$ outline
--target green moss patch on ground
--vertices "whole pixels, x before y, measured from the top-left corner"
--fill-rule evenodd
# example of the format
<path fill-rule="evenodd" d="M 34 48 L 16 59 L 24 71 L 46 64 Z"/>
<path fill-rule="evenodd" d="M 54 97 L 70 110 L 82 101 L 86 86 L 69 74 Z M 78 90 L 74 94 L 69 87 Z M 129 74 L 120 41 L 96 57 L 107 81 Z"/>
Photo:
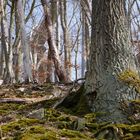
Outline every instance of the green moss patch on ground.
<path fill-rule="evenodd" d="M 12 113 L 13 111 L 17 111 L 23 108 L 24 108 L 25 105 L 23 104 L 9 103 L 0 103 L 0 115 L 2 116 Z"/>
<path fill-rule="evenodd" d="M 38 103 L 26 104 L 4 103 L 0 103 L 0 117 L 4 117 L 8 114 L 12 113 L 16 115 L 11 115 L 12 119 L 8 121 L 1 122 L 0 131 L 0 138 L 10 140 L 59 140 L 63 139 L 70 140 L 111 140 L 109 139 L 116 140 L 140 140 L 140 123 L 137 121 L 132 121 L 132 124 L 114 124 L 110 122 L 98 123 L 96 121 L 96 116 L 104 114 L 102 113 L 91 113 L 88 109 L 87 103 L 86 103 L 83 95 L 84 87 L 82 86 L 77 92 L 71 94 L 69 99 L 68 97 L 57 109 L 52 109 L 53 104 L 59 99 L 57 98 L 39 102 Z M 31 119 L 26 116 L 32 111 L 40 109 L 40 108 L 44 108 L 44 118 L 40 119 Z M 133 114 L 137 114 L 140 112 L 139 107 L 140 109 L 140 101 L 136 100 L 131 102 L 130 105 Z"/>

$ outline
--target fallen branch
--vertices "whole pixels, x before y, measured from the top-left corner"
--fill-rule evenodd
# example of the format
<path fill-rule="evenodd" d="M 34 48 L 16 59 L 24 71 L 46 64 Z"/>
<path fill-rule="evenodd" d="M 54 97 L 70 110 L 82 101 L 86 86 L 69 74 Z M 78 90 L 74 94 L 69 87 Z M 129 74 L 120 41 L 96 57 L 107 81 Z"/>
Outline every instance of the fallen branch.
<path fill-rule="evenodd" d="M 29 100 L 25 99 L 17 98 L 1 98 L 0 101 L 0 103 L 29 103 Z"/>
<path fill-rule="evenodd" d="M 0 99 L 0 103 L 21 103 L 26 104 L 37 103 L 43 101 L 47 100 L 45 101 L 56 98 L 55 96 L 47 97 L 49 96 L 45 96 L 41 98 L 2 98 Z"/>

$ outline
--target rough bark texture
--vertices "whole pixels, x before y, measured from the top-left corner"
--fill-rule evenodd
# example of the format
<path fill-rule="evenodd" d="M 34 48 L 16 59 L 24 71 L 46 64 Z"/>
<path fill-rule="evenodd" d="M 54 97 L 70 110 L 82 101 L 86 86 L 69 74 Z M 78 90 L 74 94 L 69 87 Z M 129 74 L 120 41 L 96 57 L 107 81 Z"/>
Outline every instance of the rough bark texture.
<path fill-rule="evenodd" d="M 89 100 L 89 104 L 94 112 L 99 112 L 104 114 L 99 119 L 99 121 L 127 122 L 127 116 L 123 114 L 122 110 L 120 109 L 121 105 L 120 101 L 126 101 L 134 98 L 135 91 L 131 88 L 124 84 L 119 81 L 118 76 L 121 72 L 129 69 L 132 70 L 137 71 L 136 68 L 134 55 L 132 53 L 132 49 L 130 45 L 129 31 L 127 25 L 124 8 L 124 0 L 93 0 L 92 5 L 93 3 L 92 24 L 92 41 L 90 49 L 90 53 L 88 63 L 88 68 L 85 86 L 86 90 L 87 99 Z"/>

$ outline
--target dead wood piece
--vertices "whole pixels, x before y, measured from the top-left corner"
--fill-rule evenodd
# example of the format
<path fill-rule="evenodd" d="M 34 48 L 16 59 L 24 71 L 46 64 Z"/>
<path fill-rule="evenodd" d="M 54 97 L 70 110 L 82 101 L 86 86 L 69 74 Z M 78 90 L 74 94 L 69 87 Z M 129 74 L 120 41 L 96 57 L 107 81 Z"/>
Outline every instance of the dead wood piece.
<path fill-rule="evenodd" d="M 27 104 L 36 103 L 40 102 L 45 101 L 56 98 L 57 97 L 52 96 L 48 97 L 49 96 L 43 96 L 45 97 L 37 98 L 2 98 L 0 99 L 0 103 L 20 103 Z"/>
<path fill-rule="evenodd" d="M 0 103 L 14 103 L 12 102 L 17 103 L 29 103 L 29 100 L 25 99 L 17 98 L 1 98 L 0 101 Z"/>

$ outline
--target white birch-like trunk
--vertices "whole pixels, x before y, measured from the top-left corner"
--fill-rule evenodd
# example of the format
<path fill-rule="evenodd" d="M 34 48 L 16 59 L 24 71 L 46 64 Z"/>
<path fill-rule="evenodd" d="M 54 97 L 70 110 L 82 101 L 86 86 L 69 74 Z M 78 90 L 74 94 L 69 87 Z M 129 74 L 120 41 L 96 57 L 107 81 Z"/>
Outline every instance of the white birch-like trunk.
<path fill-rule="evenodd" d="M 6 83 L 13 82 L 14 80 L 14 74 L 12 64 L 12 60 L 13 56 L 11 55 L 13 55 L 12 51 L 12 47 L 11 49 L 8 41 L 8 28 L 7 24 L 6 15 L 4 9 L 4 1 L 2 0 L 0 1 L 0 5 L 1 15 L 0 13 L 1 17 L 1 31 L 2 35 L 1 44 L 2 45 L 5 58 L 5 70 L 4 79 L 4 83 Z"/>
<path fill-rule="evenodd" d="M 24 78 L 25 82 L 30 81 L 32 81 L 32 73 L 30 57 L 30 51 L 28 43 L 26 36 L 25 24 L 24 15 L 23 5 L 22 0 L 18 0 L 17 5 L 18 14 L 19 18 L 17 19 L 19 19 L 20 29 L 21 45 L 23 53 L 23 64 L 24 74 Z"/>

